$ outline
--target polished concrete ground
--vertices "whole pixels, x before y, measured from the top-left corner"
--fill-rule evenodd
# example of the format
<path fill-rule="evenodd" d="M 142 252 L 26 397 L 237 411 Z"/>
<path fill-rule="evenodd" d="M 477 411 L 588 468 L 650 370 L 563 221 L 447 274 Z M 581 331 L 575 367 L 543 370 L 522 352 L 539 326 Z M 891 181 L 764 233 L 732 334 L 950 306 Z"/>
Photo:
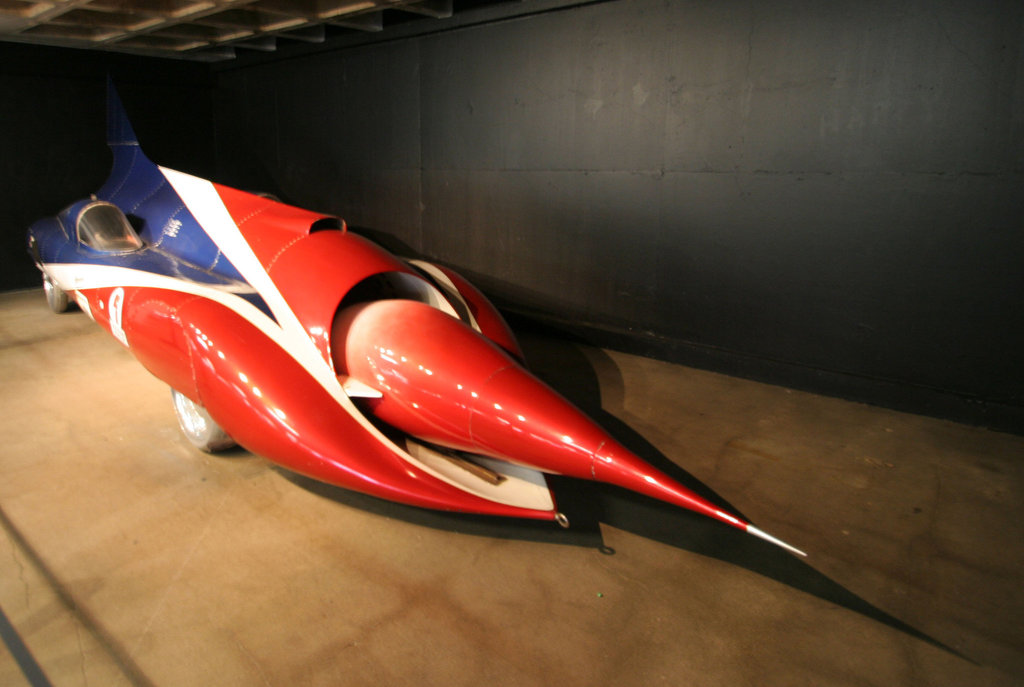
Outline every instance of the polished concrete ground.
<path fill-rule="evenodd" d="M 534 368 L 636 451 L 810 555 L 803 560 L 714 522 L 611 488 L 559 480 L 556 486 L 573 528 L 453 516 L 396 506 L 296 478 L 241 450 L 217 458 L 194 451 L 178 433 L 167 390 L 81 312 L 51 315 L 40 292 L 0 294 L 0 516 L 0 606 L 18 635 L 0 646 L 0 685 L 30 685 L 19 664 L 34 661 L 56 685 L 740 685 L 1020 685 L 1024 679 L 1024 438 L 811 395 L 533 335 L 523 337 Z"/>

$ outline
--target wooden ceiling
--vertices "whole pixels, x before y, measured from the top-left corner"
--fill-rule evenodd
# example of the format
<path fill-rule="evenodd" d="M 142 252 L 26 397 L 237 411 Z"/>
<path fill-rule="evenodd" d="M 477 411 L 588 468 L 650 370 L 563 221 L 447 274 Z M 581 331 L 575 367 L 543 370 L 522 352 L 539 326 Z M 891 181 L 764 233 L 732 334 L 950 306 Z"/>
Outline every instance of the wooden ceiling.
<path fill-rule="evenodd" d="M 232 59 L 239 50 L 274 51 L 280 41 L 322 42 L 330 32 L 343 30 L 377 32 L 385 28 L 385 17 L 400 12 L 443 18 L 452 16 L 452 0 L 0 0 L 0 40 L 94 49 L 210 61 Z"/>

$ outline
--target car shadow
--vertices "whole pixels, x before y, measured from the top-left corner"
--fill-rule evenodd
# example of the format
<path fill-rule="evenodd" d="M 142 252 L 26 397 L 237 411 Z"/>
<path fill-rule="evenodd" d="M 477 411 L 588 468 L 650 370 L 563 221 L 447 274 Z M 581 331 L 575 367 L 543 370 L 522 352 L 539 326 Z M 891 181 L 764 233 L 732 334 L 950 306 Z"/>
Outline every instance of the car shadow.
<path fill-rule="evenodd" d="M 727 562 L 859 614 L 973 663 L 971 659 L 865 600 L 796 557 L 775 546 L 710 519 L 615 486 L 553 476 L 547 477 L 560 511 L 567 515 L 571 526 L 564 530 L 553 523 L 435 511 L 402 505 L 325 484 L 278 468 L 287 479 L 315 494 L 364 511 L 426 527 L 484 537 L 512 539 L 591 548 L 609 555 L 616 553 L 604 543 L 600 523 L 686 551 Z M 512 322 L 531 368 L 538 376 L 590 416 L 628 449 L 713 503 L 742 516 L 736 508 L 662 454 L 640 434 L 601 407 L 601 392 L 614 394 L 621 378 L 612 359 L 590 347 L 585 355 L 580 345 L 588 343 L 548 329 L 544 325 L 513 317 Z M 616 369 L 602 369 L 599 377 L 595 367 L 608 365 Z"/>

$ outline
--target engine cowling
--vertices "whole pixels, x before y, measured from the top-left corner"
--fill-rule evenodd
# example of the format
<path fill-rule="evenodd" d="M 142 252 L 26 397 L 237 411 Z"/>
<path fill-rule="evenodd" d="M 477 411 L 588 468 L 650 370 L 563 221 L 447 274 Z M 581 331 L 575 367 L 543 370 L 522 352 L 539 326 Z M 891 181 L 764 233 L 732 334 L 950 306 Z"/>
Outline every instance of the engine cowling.
<path fill-rule="evenodd" d="M 457 319 L 425 304 L 408 300 L 384 300 L 350 306 L 337 314 L 332 330 L 332 349 L 336 369 L 379 391 L 382 397 L 362 400 L 366 412 L 397 429 L 427 442 L 521 464 L 545 472 L 608 482 L 689 508 L 739 527 L 739 523 L 627 450 L 573 405 L 522 367 L 506 352 Z"/>

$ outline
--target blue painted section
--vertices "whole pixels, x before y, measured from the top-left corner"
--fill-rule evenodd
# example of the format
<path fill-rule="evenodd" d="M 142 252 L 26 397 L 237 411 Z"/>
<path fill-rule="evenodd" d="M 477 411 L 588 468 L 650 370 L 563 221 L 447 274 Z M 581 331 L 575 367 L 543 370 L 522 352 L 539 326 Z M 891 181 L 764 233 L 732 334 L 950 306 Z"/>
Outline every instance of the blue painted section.
<path fill-rule="evenodd" d="M 182 200 L 155 164 L 148 159 L 143 152 L 113 84 L 108 82 L 108 111 L 107 140 L 113 155 L 113 166 L 107 181 L 95 195 L 116 205 L 133 221 L 142 239 L 149 245 L 156 246 L 201 268 L 216 272 L 228 278 L 241 281 L 242 275 L 225 257 L 188 210 Z"/>
<path fill-rule="evenodd" d="M 110 176 L 96 196 L 117 205 L 136 226 L 141 238 L 148 244 L 162 249 L 204 269 L 216 272 L 228 278 L 242 281 L 241 275 L 202 228 L 156 165 L 148 160 L 138 145 L 111 145 L 115 163 Z"/>
<path fill-rule="evenodd" d="M 73 239 L 75 220 L 83 207 L 94 201 L 86 199 L 73 204 L 54 217 L 41 220 L 32 225 L 29 232 L 35 239 L 40 261 L 44 263 L 66 263 L 123 267 L 213 287 L 228 287 L 239 296 L 251 302 L 269 315 L 269 309 L 246 282 L 192 264 L 158 247 L 147 245 L 138 251 L 123 253 L 113 253 L 92 248 Z"/>
<path fill-rule="evenodd" d="M 112 147 L 118 145 L 133 145 L 138 146 L 138 140 L 133 128 L 125 112 L 123 105 L 111 78 L 108 75 L 107 82 L 107 144 Z"/>
<path fill-rule="evenodd" d="M 109 177 L 94 197 L 75 202 L 55 217 L 38 221 L 29 228 L 39 260 L 44 263 L 75 263 L 125 267 L 210 286 L 230 287 L 239 296 L 250 302 L 273 319 L 272 311 L 203 229 L 158 167 L 144 155 L 113 84 L 108 81 L 108 108 L 107 141 L 113 155 L 113 165 Z M 112 203 L 122 210 L 145 244 L 144 249 L 130 253 L 109 253 L 79 244 L 75 230 L 76 220 L 83 207 L 97 199 Z"/>

